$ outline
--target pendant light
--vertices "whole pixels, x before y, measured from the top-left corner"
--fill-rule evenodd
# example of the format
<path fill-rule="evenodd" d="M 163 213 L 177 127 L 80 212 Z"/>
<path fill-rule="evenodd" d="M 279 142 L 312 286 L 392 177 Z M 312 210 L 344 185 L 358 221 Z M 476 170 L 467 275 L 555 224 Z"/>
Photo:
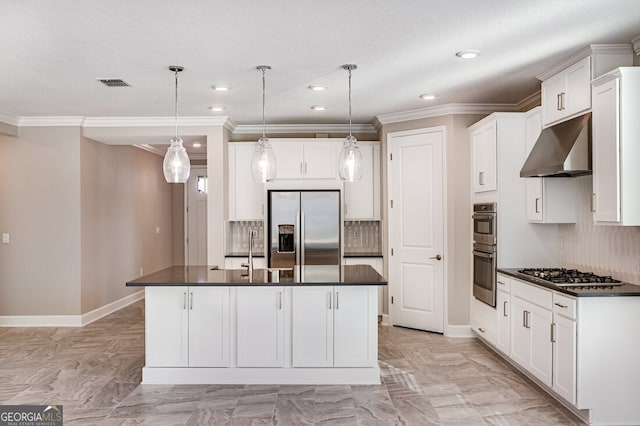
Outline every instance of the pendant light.
<path fill-rule="evenodd" d="M 186 151 L 183 145 L 183 141 L 178 135 L 178 73 L 183 71 L 185 67 L 179 66 L 170 66 L 169 70 L 175 73 L 175 136 L 170 141 L 170 145 L 164 157 L 163 166 L 163 170 L 165 178 L 168 183 L 186 183 L 190 174 L 190 161 Z"/>
<path fill-rule="evenodd" d="M 352 182 L 360 180 L 362 175 L 362 154 L 357 145 L 357 140 L 352 134 L 352 120 L 351 97 L 351 83 L 352 71 L 358 68 L 356 64 L 346 64 L 341 67 L 348 71 L 349 77 L 349 134 L 345 139 L 339 155 L 338 168 L 340 179 L 347 182 Z"/>
<path fill-rule="evenodd" d="M 267 65 L 260 65 L 255 68 L 262 73 L 262 137 L 258 140 L 252 161 L 252 176 L 254 180 L 259 183 L 265 183 L 270 181 L 275 178 L 277 169 L 277 161 L 269 140 L 266 136 L 265 109 L 265 71 L 272 68 Z"/>

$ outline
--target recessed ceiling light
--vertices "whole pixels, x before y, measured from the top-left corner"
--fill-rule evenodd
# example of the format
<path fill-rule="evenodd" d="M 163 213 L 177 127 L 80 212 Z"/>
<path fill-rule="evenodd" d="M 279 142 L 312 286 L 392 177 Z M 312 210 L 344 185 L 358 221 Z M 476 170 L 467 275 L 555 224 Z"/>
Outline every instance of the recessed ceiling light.
<path fill-rule="evenodd" d="M 433 93 L 429 93 L 427 94 L 422 94 L 418 97 L 423 100 L 432 100 L 437 98 L 438 96 L 437 94 Z"/>
<path fill-rule="evenodd" d="M 473 59 L 477 58 L 480 54 L 481 52 L 478 50 L 464 50 L 456 53 L 456 56 L 462 59 Z"/>
<path fill-rule="evenodd" d="M 221 92 L 226 92 L 230 90 L 230 87 L 225 85 L 213 85 L 212 88 L 214 91 Z"/>
<path fill-rule="evenodd" d="M 215 112 L 222 112 L 226 110 L 226 108 L 221 106 L 213 106 L 209 107 L 210 111 Z"/>
<path fill-rule="evenodd" d="M 326 86 L 318 85 L 310 85 L 307 87 L 311 90 L 319 92 L 327 90 L 327 88 Z"/>
<path fill-rule="evenodd" d="M 196 148 L 200 148 L 202 145 L 201 143 L 197 142 L 196 142 L 192 144 L 192 147 Z"/>
<path fill-rule="evenodd" d="M 323 111 L 327 110 L 327 108 L 326 106 L 318 105 L 314 105 L 310 107 L 310 108 L 315 111 Z"/>

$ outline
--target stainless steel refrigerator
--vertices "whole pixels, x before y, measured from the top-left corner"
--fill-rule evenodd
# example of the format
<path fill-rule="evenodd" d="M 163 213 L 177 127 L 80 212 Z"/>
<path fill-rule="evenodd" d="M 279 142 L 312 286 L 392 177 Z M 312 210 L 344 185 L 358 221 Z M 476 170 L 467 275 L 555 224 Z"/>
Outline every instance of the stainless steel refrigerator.
<path fill-rule="evenodd" d="M 318 191 L 314 190 L 296 191 L 287 191 L 273 190 L 268 193 L 269 214 L 268 219 L 269 239 L 268 266 L 274 268 L 288 268 L 298 265 L 340 265 L 340 191 Z"/>

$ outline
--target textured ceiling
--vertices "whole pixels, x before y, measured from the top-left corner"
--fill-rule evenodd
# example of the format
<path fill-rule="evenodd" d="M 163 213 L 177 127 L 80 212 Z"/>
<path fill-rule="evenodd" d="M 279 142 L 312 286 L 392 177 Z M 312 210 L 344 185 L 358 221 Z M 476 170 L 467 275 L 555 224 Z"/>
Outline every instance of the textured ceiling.
<path fill-rule="evenodd" d="M 448 0 L 215 0 L 111 0 L 107 1 L 77 0 L 4 0 L 0 10 L 0 54 L 3 76 L 0 80 L 0 113 L 16 116 L 173 117 L 173 75 L 166 67 L 175 64 L 186 67 L 180 78 L 180 116 L 210 116 L 209 106 L 218 105 L 226 107 L 225 115 L 236 124 L 258 124 L 261 119 L 261 79 L 254 66 L 265 63 L 273 67 L 267 74 L 267 121 L 272 124 L 345 124 L 347 112 L 347 74 L 340 66 L 351 62 L 359 65 L 353 76 L 353 111 L 355 123 L 372 123 L 377 115 L 451 103 L 516 103 L 540 89 L 536 76 L 569 55 L 593 43 L 627 43 L 640 34 L 640 2 L 636 0 Z M 475 61 L 462 61 L 453 54 L 463 48 L 483 51 Z M 131 87 L 107 88 L 97 78 L 123 78 Z M 214 93 L 211 88 L 215 83 L 232 86 L 228 93 Z M 306 88 L 311 84 L 327 85 L 328 91 L 319 94 Z M 440 94 L 435 101 L 423 102 L 418 95 L 431 92 Z M 326 105 L 328 111 L 312 112 L 311 105 Z"/>

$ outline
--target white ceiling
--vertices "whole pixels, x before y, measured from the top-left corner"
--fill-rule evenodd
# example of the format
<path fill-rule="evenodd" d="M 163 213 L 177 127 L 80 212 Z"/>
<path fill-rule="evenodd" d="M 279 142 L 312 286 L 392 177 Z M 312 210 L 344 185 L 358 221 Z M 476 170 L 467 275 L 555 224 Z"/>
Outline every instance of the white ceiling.
<path fill-rule="evenodd" d="M 640 34 L 640 2 L 636 0 L 309 0 L 82 0 L 5 0 L 0 6 L 0 54 L 3 76 L 0 80 L 0 112 L 12 116 L 173 117 L 173 76 L 167 66 L 176 64 L 186 67 L 180 78 L 180 116 L 213 116 L 207 107 L 217 105 L 226 107 L 225 115 L 236 125 L 259 124 L 261 119 L 261 79 L 255 65 L 265 64 L 273 66 L 267 74 L 267 122 L 271 124 L 341 124 L 347 121 L 347 73 L 340 66 L 348 62 L 359 65 L 353 76 L 353 114 L 355 123 L 374 123 L 374 116 L 451 103 L 517 103 L 540 89 L 536 76 L 567 56 L 593 43 L 627 43 Z M 455 51 L 474 48 L 483 52 L 474 62 L 456 59 Z M 96 78 L 122 78 L 132 86 L 124 88 L 106 88 Z M 232 86 L 228 93 L 214 93 L 211 88 L 215 83 Z M 327 85 L 328 91 L 319 94 L 306 88 L 311 84 Z M 435 101 L 423 102 L 418 95 L 431 92 L 440 94 Z M 310 105 L 327 105 L 326 112 L 313 112 Z"/>

